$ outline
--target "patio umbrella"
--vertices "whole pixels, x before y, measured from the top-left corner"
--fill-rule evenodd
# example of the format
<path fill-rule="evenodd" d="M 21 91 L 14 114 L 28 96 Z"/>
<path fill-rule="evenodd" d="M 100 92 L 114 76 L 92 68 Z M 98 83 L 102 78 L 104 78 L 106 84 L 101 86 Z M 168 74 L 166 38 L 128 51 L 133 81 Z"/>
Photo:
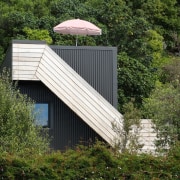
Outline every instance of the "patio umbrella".
<path fill-rule="evenodd" d="M 72 20 L 68 20 L 61 23 L 53 28 L 54 32 L 55 32 L 63 34 L 67 34 L 76 35 L 76 47 L 77 45 L 77 36 L 80 35 L 101 35 L 101 29 L 96 26 L 93 24 L 87 21 L 78 19 L 70 19 Z"/>

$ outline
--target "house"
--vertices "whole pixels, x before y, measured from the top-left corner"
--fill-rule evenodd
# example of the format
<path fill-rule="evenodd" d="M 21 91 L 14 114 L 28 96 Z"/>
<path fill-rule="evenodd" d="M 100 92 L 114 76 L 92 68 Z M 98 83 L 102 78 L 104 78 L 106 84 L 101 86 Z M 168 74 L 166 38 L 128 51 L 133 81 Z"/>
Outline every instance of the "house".
<path fill-rule="evenodd" d="M 95 139 L 103 140 L 113 146 L 113 141 L 116 135 L 112 128 L 112 122 L 117 122 L 121 128 L 122 126 L 122 116 L 117 110 L 117 77 L 116 73 L 117 61 L 117 49 L 114 47 L 94 47 L 48 46 L 45 42 L 39 41 L 13 40 L 9 48 L 2 66 L 10 68 L 11 72 L 12 80 L 18 81 L 18 87 L 23 94 L 26 94 L 35 101 L 36 105 L 42 108 L 44 112 L 40 118 L 39 123 L 49 129 L 49 134 L 53 137 L 51 145 L 52 149 L 59 149 L 63 150 L 69 147 L 73 147 L 81 142 L 87 143 L 96 141 Z"/>
<path fill-rule="evenodd" d="M 41 41 L 13 40 L 7 52 L 5 60 L 2 64 L 1 68 L 6 67 L 10 68 L 12 80 L 17 81 L 21 93 L 26 94 L 35 101 L 35 104 L 40 110 L 39 124 L 47 128 L 48 128 L 50 136 L 52 136 L 51 148 L 63 150 L 70 147 L 71 148 L 80 143 L 92 143 L 97 139 L 104 141 L 113 146 L 117 135 L 112 128 L 112 123 L 116 122 L 121 129 L 123 119 L 122 115 L 117 110 L 117 50 L 115 47 L 63 46 L 48 46 L 45 42 Z M 151 120 L 145 119 L 141 121 L 141 129 L 139 134 L 140 143 L 144 145 L 141 152 L 154 152 L 155 150 L 154 141 L 156 138 Z"/>

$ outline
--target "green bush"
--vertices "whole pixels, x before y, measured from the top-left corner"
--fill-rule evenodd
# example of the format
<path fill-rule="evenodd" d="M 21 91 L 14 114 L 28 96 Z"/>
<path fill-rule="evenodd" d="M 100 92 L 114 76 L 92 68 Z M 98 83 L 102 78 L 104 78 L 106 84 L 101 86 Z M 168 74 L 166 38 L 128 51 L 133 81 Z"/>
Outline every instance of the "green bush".
<path fill-rule="evenodd" d="M 28 179 L 35 180 L 82 180 L 89 179 L 102 180 L 114 180 L 129 179 L 135 180 L 148 179 L 146 180 L 153 179 L 161 180 L 167 179 L 178 180 L 180 177 L 180 166 L 179 162 L 180 152 L 180 146 L 178 145 L 173 149 L 169 153 L 167 156 L 159 156 L 159 157 L 146 154 L 140 154 L 140 155 L 124 153 L 115 153 L 107 147 L 103 145 L 98 142 L 94 145 L 90 147 L 78 146 L 75 150 L 70 149 L 63 153 L 59 152 L 53 152 L 40 157 L 40 155 L 29 158 L 21 158 L 16 156 L 5 154 L 0 154 L 0 179 L 5 179 L 14 180 L 12 179 L 24 180 Z"/>
<path fill-rule="evenodd" d="M 29 156 L 33 154 L 41 154 L 47 151 L 49 143 L 48 137 L 45 132 L 42 137 L 42 127 L 37 127 L 34 121 L 33 113 L 33 108 L 34 106 L 32 101 L 26 96 L 21 94 L 14 83 L 10 80 L 7 72 L 3 72 L 0 76 L 0 153 L 6 152 L 6 153 L 18 155 L 23 156 Z"/>

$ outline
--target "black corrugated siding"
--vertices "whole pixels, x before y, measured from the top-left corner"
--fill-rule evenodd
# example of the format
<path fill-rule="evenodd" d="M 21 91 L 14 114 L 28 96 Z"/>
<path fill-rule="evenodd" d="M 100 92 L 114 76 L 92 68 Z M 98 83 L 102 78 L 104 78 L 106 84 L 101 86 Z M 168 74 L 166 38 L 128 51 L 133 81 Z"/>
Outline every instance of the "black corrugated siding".
<path fill-rule="evenodd" d="M 91 141 L 94 142 L 96 138 L 100 140 L 102 140 L 97 133 L 93 130 L 66 105 L 55 95 L 42 83 L 39 81 L 19 81 L 19 87 L 22 93 L 27 95 L 31 98 L 37 102 L 45 103 L 49 103 L 50 105 L 50 131 L 49 129 L 50 134 L 53 138 L 51 145 L 52 148 L 57 149 L 65 150 L 66 148 L 73 147 L 81 142 L 85 143 L 86 144 Z"/>
<path fill-rule="evenodd" d="M 77 47 L 71 46 L 49 46 L 66 62 L 79 74 L 106 99 L 116 108 L 117 108 L 117 54 L 117 49 L 114 47 L 87 47 L 81 46 Z"/>

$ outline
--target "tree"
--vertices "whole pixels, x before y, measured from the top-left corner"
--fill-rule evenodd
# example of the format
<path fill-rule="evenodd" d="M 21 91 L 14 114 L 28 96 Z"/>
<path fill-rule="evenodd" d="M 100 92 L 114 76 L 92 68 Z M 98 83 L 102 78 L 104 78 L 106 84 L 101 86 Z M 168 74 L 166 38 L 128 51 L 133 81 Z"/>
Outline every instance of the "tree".
<path fill-rule="evenodd" d="M 23 31 L 25 34 L 26 39 L 33 40 L 39 40 L 46 41 L 47 44 L 52 44 L 52 38 L 50 36 L 48 31 L 47 30 L 43 30 L 31 29 L 27 27 L 26 27 L 22 29 L 24 30 Z"/>
<path fill-rule="evenodd" d="M 180 58 L 171 58 L 171 60 L 172 62 L 168 64 L 164 65 L 164 67 L 162 67 L 162 69 L 161 78 L 160 78 L 163 83 L 170 83 L 174 85 L 174 87 L 177 87 L 177 89 L 179 85 L 180 87 Z"/>
<path fill-rule="evenodd" d="M 45 29 L 47 25 L 43 27 L 42 26 L 42 22 L 41 20 L 45 17 L 49 16 L 49 20 L 51 18 L 49 10 L 49 1 L 45 0 L 43 0 L 40 2 L 37 0 L 32 1 L 26 0 L 18 0 L 20 1 L 11 0 L 9 1 L 0 1 L 0 53 L 0 64 L 2 61 L 5 53 L 11 40 L 14 39 L 22 39 L 23 33 L 24 35 L 23 28 L 26 27 L 37 30 L 41 29 Z M 51 30 L 47 29 L 46 30 L 50 31 Z"/>
<path fill-rule="evenodd" d="M 130 57 L 125 53 L 120 53 L 118 56 L 118 98 L 119 108 L 121 112 L 123 111 L 122 107 L 124 106 L 122 105 L 128 102 L 133 98 L 135 99 L 135 104 L 139 106 L 141 105 L 142 101 L 143 98 L 148 97 L 149 94 L 154 87 L 155 79 L 155 75 L 154 77 L 153 71 L 151 71 L 136 59 Z"/>
<path fill-rule="evenodd" d="M 152 119 L 152 120 L 155 125 L 155 129 L 157 133 L 158 140 L 157 141 L 157 146 L 162 150 L 172 146 L 173 145 L 178 141 L 180 141 L 180 90 L 179 88 L 175 88 L 173 85 L 168 83 L 164 84 L 157 82 L 155 88 L 152 92 L 149 98 L 145 98 L 144 101 L 143 105 L 144 109 L 144 114 L 145 118 L 149 118 Z"/>
<path fill-rule="evenodd" d="M 179 18 L 180 14 L 179 13 L 180 7 L 177 0 L 155 0 L 157 1 L 148 0 L 141 5 L 141 9 L 146 12 L 145 15 L 148 20 L 152 25 L 153 27 L 153 29 L 157 30 L 163 37 L 168 49 L 170 50 L 171 49 L 175 47 L 176 47 L 176 43 L 177 43 L 173 36 L 175 34 L 179 36 L 180 32 L 180 23 Z"/>
<path fill-rule="evenodd" d="M 170 145 L 173 145 L 176 141 L 180 141 L 180 130 L 179 132 L 180 124 L 179 125 L 180 117 L 180 65 L 180 60 L 177 56 L 176 58 L 170 57 L 171 61 L 169 64 L 165 64 L 162 68 L 161 75 L 160 79 L 162 83 L 157 83 L 155 90 L 154 90 L 149 98 L 145 100 L 144 104 L 146 116 L 150 116 L 155 119 L 156 128 L 159 132 L 160 141 L 158 142 L 161 146 L 166 144 L 167 142 L 169 146 Z M 161 129 L 162 132 L 160 132 Z"/>
<path fill-rule="evenodd" d="M 43 129 L 35 124 L 35 119 L 33 116 L 33 102 L 24 95 L 20 94 L 19 90 L 15 86 L 9 79 L 9 76 L 7 76 L 7 73 L 3 73 L 0 77 L 0 145 L 1 143 L 0 149 L 0 153 L 6 152 L 7 153 L 24 156 L 28 156 L 34 154 L 40 154 L 45 152 L 48 150 L 49 142 L 47 134 L 44 131 L 44 135 L 42 135 Z"/>
<path fill-rule="evenodd" d="M 115 132 L 116 132 L 117 136 L 114 140 L 115 148 L 120 151 L 123 152 L 127 151 L 131 153 L 137 153 L 143 146 L 143 144 L 140 144 L 139 141 L 139 135 L 141 119 L 141 111 L 135 107 L 132 100 L 131 101 L 125 104 L 124 103 L 123 110 L 125 112 L 123 116 L 123 127 L 119 127 L 116 123 L 112 122 L 112 127 Z"/>
<path fill-rule="evenodd" d="M 147 118 L 151 118 L 155 125 L 155 129 L 158 135 L 157 146 L 160 150 L 163 150 L 176 144 L 176 142 L 180 141 L 180 86 L 180 61 L 177 57 L 176 59 L 172 59 L 170 64 L 166 64 L 162 69 L 161 76 L 160 81 L 161 79 L 161 82 L 157 82 L 155 88 L 150 95 L 149 98 L 145 98 L 143 104 L 144 112 L 144 116 Z"/>

